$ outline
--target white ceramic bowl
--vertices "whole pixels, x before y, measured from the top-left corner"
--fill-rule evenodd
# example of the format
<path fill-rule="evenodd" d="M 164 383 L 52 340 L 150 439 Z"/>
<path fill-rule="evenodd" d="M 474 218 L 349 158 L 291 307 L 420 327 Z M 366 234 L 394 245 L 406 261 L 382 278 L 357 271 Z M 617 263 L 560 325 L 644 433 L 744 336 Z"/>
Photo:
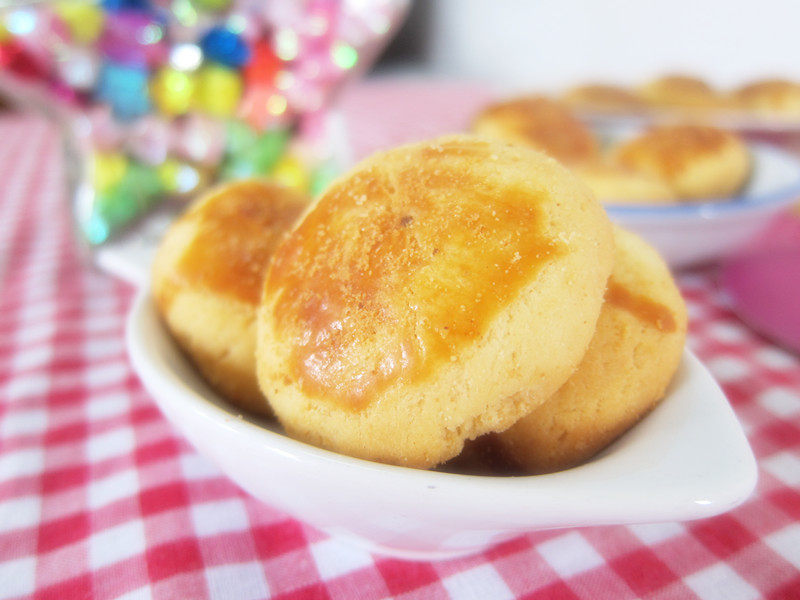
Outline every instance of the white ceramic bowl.
<path fill-rule="evenodd" d="M 641 235 L 657 248 L 668 263 L 675 268 L 717 260 L 740 248 L 766 226 L 774 215 L 800 198 L 800 162 L 791 154 L 768 145 L 750 144 L 754 164 L 752 177 L 740 195 L 734 198 L 704 202 L 661 205 L 616 205 L 606 202 L 606 209 L 612 220 Z"/>
<path fill-rule="evenodd" d="M 206 457 L 253 496 L 339 538 L 353 541 L 371 550 L 409 559 L 440 559 L 473 552 L 523 533 L 545 528 L 696 519 L 719 514 L 742 502 L 755 486 L 756 470 L 753 455 L 731 408 L 714 380 L 694 356 L 687 352 L 665 400 L 650 415 L 599 456 L 585 465 L 555 474 L 523 477 L 483 477 L 417 470 L 364 461 L 313 447 L 286 437 L 275 424 L 256 418 L 242 416 L 206 386 L 172 341 L 159 319 L 147 289 L 136 298 L 127 323 L 127 345 L 135 370 L 167 418 Z"/>

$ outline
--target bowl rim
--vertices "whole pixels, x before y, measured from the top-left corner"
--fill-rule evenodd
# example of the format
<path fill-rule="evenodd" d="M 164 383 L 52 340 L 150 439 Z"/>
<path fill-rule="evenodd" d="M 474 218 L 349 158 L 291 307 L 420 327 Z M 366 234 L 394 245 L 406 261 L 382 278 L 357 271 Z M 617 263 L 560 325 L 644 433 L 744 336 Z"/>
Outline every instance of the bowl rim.
<path fill-rule="evenodd" d="M 359 473 L 373 485 L 396 491 L 414 490 L 416 494 L 423 493 L 432 504 L 430 510 L 452 510 L 452 498 L 469 498 L 464 509 L 468 514 L 495 515 L 503 507 L 511 512 L 525 510 L 546 512 L 560 510 L 574 515 L 576 520 L 556 526 L 626 523 L 702 518 L 724 512 L 744 501 L 755 486 L 757 476 L 754 458 L 736 417 L 718 386 L 696 357 L 687 348 L 676 379 L 700 378 L 711 393 L 703 410 L 712 410 L 725 418 L 726 427 L 722 428 L 735 447 L 726 450 L 721 460 L 736 460 L 738 477 L 725 479 L 724 489 L 675 489 L 663 488 L 636 511 L 630 513 L 631 483 L 660 482 L 658 470 L 633 462 L 637 469 L 618 478 L 619 487 L 608 489 L 607 484 L 617 465 L 604 459 L 614 453 L 619 441 L 590 461 L 572 469 L 544 475 L 505 477 L 462 474 L 417 469 L 379 463 L 340 454 L 298 441 L 263 426 L 263 420 L 241 415 L 240 411 L 217 404 L 218 396 L 205 397 L 193 389 L 173 370 L 168 369 L 169 357 L 159 355 L 158 346 L 165 340 L 183 360 L 187 360 L 175 346 L 157 315 L 149 289 L 143 288 L 136 297 L 128 316 L 126 336 L 127 348 L 135 370 L 161 410 L 164 397 L 234 433 L 263 440 L 270 452 L 310 466 L 337 468 L 342 474 Z M 576 508 L 588 501 L 595 501 L 584 518 Z M 595 492 L 592 500 L 581 494 L 587 487 Z M 667 401 L 660 403 L 648 417 L 663 409 Z M 706 479 L 695 475 L 693 481 L 708 484 Z M 151 333 L 164 339 L 148 339 Z"/>
<path fill-rule="evenodd" d="M 795 180 L 774 190 L 756 195 L 738 195 L 727 198 L 702 200 L 689 202 L 674 202 L 656 205 L 615 203 L 611 200 L 603 203 L 610 217 L 640 218 L 645 219 L 655 217 L 661 219 L 695 217 L 708 220 L 717 216 L 747 213 L 753 210 L 776 209 L 800 199 L 800 160 L 792 153 L 770 144 L 749 142 L 748 147 L 753 151 L 754 161 L 753 169 L 758 168 L 758 160 L 781 160 L 795 168 Z"/>

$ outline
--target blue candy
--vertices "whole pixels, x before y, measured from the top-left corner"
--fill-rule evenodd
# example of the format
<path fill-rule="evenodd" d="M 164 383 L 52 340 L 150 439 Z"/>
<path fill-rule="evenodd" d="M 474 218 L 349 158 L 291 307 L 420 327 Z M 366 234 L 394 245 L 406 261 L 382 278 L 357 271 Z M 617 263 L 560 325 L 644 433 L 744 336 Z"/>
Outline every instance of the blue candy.
<path fill-rule="evenodd" d="M 102 0 L 101 4 L 107 11 L 134 10 L 147 10 L 151 8 L 150 0 Z"/>
<path fill-rule="evenodd" d="M 150 109 L 150 103 L 148 93 L 148 71 L 142 68 L 118 64 L 113 62 L 106 62 L 101 69 L 96 92 L 97 97 L 100 101 L 108 103 L 116 116 L 122 120 L 132 120 L 147 113 Z"/>
<path fill-rule="evenodd" d="M 202 49 L 206 57 L 211 60 L 232 68 L 238 68 L 245 64 L 250 58 L 250 50 L 240 36 L 226 28 L 222 27 L 213 27 L 204 35 L 200 43 Z"/>

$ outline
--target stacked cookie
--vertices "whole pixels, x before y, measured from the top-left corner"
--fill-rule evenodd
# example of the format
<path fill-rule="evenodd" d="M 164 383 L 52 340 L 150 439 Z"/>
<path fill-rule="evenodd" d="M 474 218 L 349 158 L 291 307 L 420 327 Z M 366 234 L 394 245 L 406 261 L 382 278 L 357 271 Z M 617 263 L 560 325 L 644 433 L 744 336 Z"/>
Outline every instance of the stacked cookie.
<path fill-rule="evenodd" d="M 647 81 L 637 87 L 627 87 L 604 83 L 591 83 L 578 85 L 566 91 L 561 97 L 564 102 L 575 109 L 592 113 L 611 115 L 647 114 L 659 116 L 673 116 L 711 118 L 749 118 L 756 127 L 760 121 L 779 123 L 796 123 L 800 117 L 800 82 L 779 78 L 769 78 L 750 81 L 730 90 L 719 90 L 699 77 L 685 74 L 666 74 Z"/>
<path fill-rule="evenodd" d="M 246 410 L 270 415 L 271 411 L 260 390 L 255 373 L 255 319 L 262 288 L 264 271 L 275 248 L 290 229 L 309 201 L 305 196 L 267 180 L 245 180 L 216 189 L 197 200 L 172 226 L 161 242 L 152 272 L 152 291 L 157 308 L 176 341 L 191 358 L 206 380 L 222 395 Z"/>
<path fill-rule="evenodd" d="M 662 397 L 681 356 L 686 326 L 685 308 L 666 267 L 651 248 L 631 234 L 613 229 L 600 203 L 580 180 L 558 162 L 533 149 L 471 136 L 454 136 L 394 149 L 371 157 L 338 180 L 303 212 L 264 223 L 264 238 L 282 238 L 255 258 L 247 273 L 261 273 L 263 281 L 256 309 L 248 303 L 249 315 L 255 314 L 255 349 L 251 372 L 257 375 L 263 411 L 269 406 L 289 436 L 324 448 L 365 459 L 419 468 L 432 468 L 458 456 L 467 441 L 491 439 L 507 461 L 531 473 L 564 468 L 589 458 L 627 429 Z M 211 252 L 217 242 L 193 224 L 192 210 L 167 235 L 155 264 L 154 295 L 174 298 L 177 285 L 194 288 L 184 294 L 232 296 L 227 284 L 217 287 L 215 279 L 185 276 L 186 250 L 199 243 Z M 227 390 L 201 366 L 208 353 L 197 340 L 191 345 L 173 323 L 183 322 L 178 301 L 158 302 L 175 339 L 219 390 Z M 267 204 L 283 202 L 284 191 L 264 188 L 260 198 Z M 187 300 L 182 306 L 199 321 L 199 309 Z M 225 191 L 199 205 L 224 201 Z"/>
<path fill-rule="evenodd" d="M 626 140 L 612 140 L 603 148 L 596 136 L 572 114 L 565 104 L 540 96 L 530 96 L 499 102 L 488 106 L 475 117 L 472 127 L 474 132 L 512 143 L 524 145 L 543 151 L 568 166 L 587 183 L 599 200 L 610 203 L 661 204 L 675 202 L 704 201 L 730 197 L 744 186 L 751 172 L 751 158 L 746 145 L 740 137 L 732 132 L 706 125 L 692 124 L 676 124 L 657 126 Z M 621 101 L 610 89 L 600 91 L 590 88 L 601 97 Z"/>

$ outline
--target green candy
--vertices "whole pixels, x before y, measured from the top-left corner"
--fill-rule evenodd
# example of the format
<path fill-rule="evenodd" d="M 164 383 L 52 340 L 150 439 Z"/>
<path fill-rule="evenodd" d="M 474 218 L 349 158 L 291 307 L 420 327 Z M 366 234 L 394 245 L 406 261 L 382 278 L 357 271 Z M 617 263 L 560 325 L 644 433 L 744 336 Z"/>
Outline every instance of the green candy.
<path fill-rule="evenodd" d="M 118 187 L 97 197 L 95 208 L 97 217 L 108 226 L 109 230 L 114 230 L 126 224 L 136 217 L 139 213 L 141 208 L 137 197 L 126 189 Z"/>
<path fill-rule="evenodd" d="M 156 168 L 139 163 L 132 163 L 126 175 L 120 183 L 120 187 L 126 188 L 138 198 L 141 205 L 145 208 L 149 207 L 160 201 L 165 190 L 163 182 Z"/>
<path fill-rule="evenodd" d="M 156 169 L 139 163 L 132 162 L 122 179 L 111 189 L 96 196 L 94 215 L 112 231 L 127 224 L 140 215 L 160 199 L 164 191 L 164 187 Z"/>
<path fill-rule="evenodd" d="M 223 168 L 223 177 L 227 179 L 236 179 L 269 174 L 274 166 L 284 153 L 289 139 L 289 132 L 285 130 L 269 130 L 257 138 L 250 146 L 243 148 L 240 152 L 230 155 Z"/>
<path fill-rule="evenodd" d="M 247 124 L 238 120 L 232 120 L 227 123 L 226 140 L 226 155 L 239 155 L 245 152 L 254 145 L 259 135 Z"/>
<path fill-rule="evenodd" d="M 192 0 L 192 4 L 194 4 L 199 10 L 216 11 L 220 11 L 225 9 L 231 4 L 231 0 Z"/>
<path fill-rule="evenodd" d="M 321 165 L 315 169 L 311 176 L 310 190 L 311 194 L 315 197 L 323 193 L 337 176 L 341 173 L 341 169 L 337 168 L 335 164 L 329 162 Z"/>

